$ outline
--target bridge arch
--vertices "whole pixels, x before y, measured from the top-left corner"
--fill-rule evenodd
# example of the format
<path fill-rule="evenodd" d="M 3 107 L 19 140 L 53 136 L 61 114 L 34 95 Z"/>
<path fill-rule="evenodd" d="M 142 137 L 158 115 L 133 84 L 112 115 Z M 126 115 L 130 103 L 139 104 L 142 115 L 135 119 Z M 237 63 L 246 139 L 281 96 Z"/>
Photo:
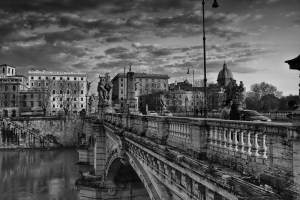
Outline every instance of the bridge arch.
<path fill-rule="evenodd" d="M 145 191 L 147 195 L 142 197 L 143 200 L 152 199 L 150 200 L 168 199 L 172 199 L 169 193 L 165 191 L 166 189 L 156 183 L 154 179 L 151 174 L 147 172 L 134 156 L 132 153 L 126 152 L 124 156 L 120 157 L 117 152 L 108 160 L 106 167 L 105 176 L 106 174 L 105 180 L 106 186 L 111 192 L 115 188 L 120 192 L 120 187 L 123 187 L 120 183 L 124 182 L 128 184 L 129 179 L 131 175 L 131 181 L 133 181 L 133 185 L 137 186 L 135 190 L 142 195 L 145 195 Z M 124 195 L 126 192 L 125 186 L 122 194 Z M 143 189 L 140 187 L 143 186 Z"/>

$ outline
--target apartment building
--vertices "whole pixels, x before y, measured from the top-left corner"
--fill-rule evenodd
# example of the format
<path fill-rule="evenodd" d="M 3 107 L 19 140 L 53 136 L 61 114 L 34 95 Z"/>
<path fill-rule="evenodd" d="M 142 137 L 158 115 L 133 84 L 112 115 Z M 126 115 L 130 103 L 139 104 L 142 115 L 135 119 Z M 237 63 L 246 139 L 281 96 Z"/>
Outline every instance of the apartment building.
<path fill-rule="evenodd" d="M 135 73 L 134 76 L 135 86 L 136 92 L 136 96 L 138 103 L 138 109 L 140 110 L 144 108 L 146 104 L 146 100 L 142 97 L 145 94 L 154 93 L 152 92 L 161 91 L 168 91 L 168 79 L 170 78 L 168 75 L 160 74 Z M 119 106 L 115 107 L 120 111 L 124 110 L 126 102 L 127 94 L 127 75 L 123 73 L 118 73 L 112 80 L 113 85 L 113 89 L 112 98 L 113 102 Z"/>
<path fill-rule="evenodd" d="M 49 92 L 49 105 L 48 109 L 50 113 L 55 114 L 62 112 L 77 113 L 83 109 L 86 109 L 87 95 L 87 89 L 86 85 L 87 81 L 87 73 L 71 72 L 59 72 L 42 70 L 37 70 L 33 71 L 28 71 L 28 88 L 33 89 L 40 90 Z"/>
<path fill-rule="evenodd" d="M 27 79 L 25 76 L 21 75 L 16 75 L 16 68 L 12 66 L 5 64 L 1 64 L 0 67 L 0 115 L 4 117 L 15 117 L 19 116 L 21 111 L 20 108 L 20 91 L 27 91 L 28 89 L 27 83 Z"/>

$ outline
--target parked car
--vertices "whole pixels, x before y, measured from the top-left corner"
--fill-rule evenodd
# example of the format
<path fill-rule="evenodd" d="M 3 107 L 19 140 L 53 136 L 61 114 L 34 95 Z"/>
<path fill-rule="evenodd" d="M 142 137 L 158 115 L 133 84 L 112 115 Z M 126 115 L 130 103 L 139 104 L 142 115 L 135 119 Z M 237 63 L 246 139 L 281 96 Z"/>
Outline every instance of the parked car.
<path fill-rule="evenodd" d="M 148 110 L 147 115 L 157 116 L 157 113 L 154 111 L 149 111 Z"/>
<path fill-rule="evenodd" d="M 162 116 L 173 116 L 173 115 L 170 111 L 166 111 L 162 113 Z"/>
<path fill-rule="evenodd" d="M 242 119 L 246 121 L 262 121 L 266 122 L 266 121 L 270 122 L 273 121 L 269 118 L 265 116 L 264 116 L 256 111 L 252 110 L 243 110 L 239 112 L 242 114 Z"/>

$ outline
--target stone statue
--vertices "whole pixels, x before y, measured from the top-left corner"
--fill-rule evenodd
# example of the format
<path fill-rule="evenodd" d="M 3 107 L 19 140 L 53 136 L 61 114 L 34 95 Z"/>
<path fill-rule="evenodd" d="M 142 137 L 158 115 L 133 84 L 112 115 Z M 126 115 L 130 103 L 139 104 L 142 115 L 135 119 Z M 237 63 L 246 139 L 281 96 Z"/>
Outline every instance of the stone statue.
<path fill-rule="evenodd" d="M 162 111 L 166 111 L 166 100 L 163 94 L 161 94 L 160 97 L 159 102 L 162 107 Z"/>
<path fill-rule="evenodd" d="M 99 101 L 98 107 L 101 108 L 102 111 L 106 113 L 115 113 L 114 109 L 112 107 L 112 91 L 113 85 L 111 82 L 110 78 L 109 73 L 106 73 L 105 76 L 99 76 L 100 81 L 99 81 L 97 89 L 98 93 Z"/>
<path fill-rule="evenodd" d="M 90 81 L 87 81 L 87 93 L 88 95 L 91 85 L 92 81 L 88 82 Z"/>
<path fill-rule="evenodd" d="M 98 84 L 98 86 L 97 90 L 99 94 L 99 101 L 103 101 L 100 103 L 104 103 L 110 101 L 111 101 L 112 93 L 112 88 L 113 86 L 110 80 L 110 78 L 109 73 L 106 73 L 105 77 L 99 76 L 100 80 Z"/>
<path fill-rule="evenodd" d="M 232 79 L 231 80 L 225 88 L 226 99 L 229 99 L 233 101 L 233 104 L 231 108 L 230 115 L 230 119 L 233 120 L 240 120 L 241 116 L 240 112 L 242 109 L 242 105 L 245 98 L 245 90 L 243 82 L 241 80 L 239 85 L 237 85 L 236 80 Z"/>

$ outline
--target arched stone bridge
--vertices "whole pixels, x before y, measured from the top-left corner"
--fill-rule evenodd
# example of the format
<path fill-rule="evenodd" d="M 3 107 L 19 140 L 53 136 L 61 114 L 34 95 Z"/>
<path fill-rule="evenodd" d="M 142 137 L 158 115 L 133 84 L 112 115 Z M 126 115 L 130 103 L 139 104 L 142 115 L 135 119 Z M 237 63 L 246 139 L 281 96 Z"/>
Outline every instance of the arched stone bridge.
<path fill-rule="evenodd" d="M 211 200 L 264 199 L 299 199 L 300 158 L 299 154 L 300 146 L 298 129 L 290 124 L 263 123 L 209 119 L 128 115 L 124 114 L 108 114 L 97 118 L 86 118 L 84 131 L 87 136 L 95 138 L 95 146 L 89 146 L 88 138 L 85 144 L 91 148 L 78 149 L 80 161 L 94 166 L 94 173 L 83 173 L 76 183 L 80 192 L 80 199 L 136 199 L 195 200 Z"/>

